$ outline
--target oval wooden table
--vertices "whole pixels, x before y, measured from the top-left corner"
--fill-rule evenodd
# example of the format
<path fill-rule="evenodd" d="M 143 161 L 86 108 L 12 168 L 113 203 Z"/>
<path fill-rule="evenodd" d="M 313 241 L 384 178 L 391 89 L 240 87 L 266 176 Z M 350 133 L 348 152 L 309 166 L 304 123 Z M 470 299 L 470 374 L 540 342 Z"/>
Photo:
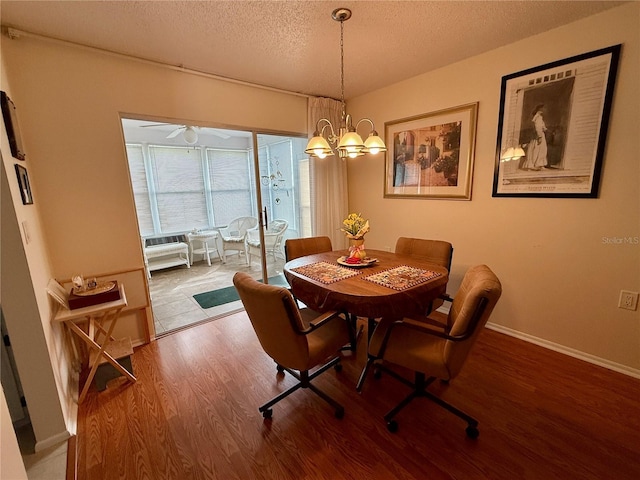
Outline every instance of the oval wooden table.
<path fill-rule="evenodd" d="M 425 314 L 432 301 L 445 292 L 448 280 L 448 272 L 446 268 L 414 257 L 387 252 L 366 249 L 369 256 L 378 259 L 377 263 L 364 267 L 349 267 L 340 265 L 337 261 L 340 257 L 348 254 L 348 250 L 327 252 L 301 257 L 287 262 L 284 267 L 285 276 L 295 297 L 313 310 L 322 312 L 330 310 L 345 311 L 353 320 L 355 329 L 355 316 L 368 318 L 368 339 L 372 334 L 376 318 L 400 319 L 408 316 Z M 412 267 L 423 271 L 427 277 L 434 273 L 433 278 L 410 285 L 402 289 L 395 289 L 366 279 L 366 278 L 402 266 Z M 356 272 L 358 274 L 329 283 L 312 278 L 313 272 L 302 272 L 300 268 L 309 267 L 317 263 L 325 263 L 330 265 L 322 265 L 326 277 L 331 277 L 333 273 Z M 369 363 L 366 364 L 355 387 L 359 392 L 365 377 Z M 351 344 L 351 349 L 355 351 L 355 341 Z M 345 269 L 335 272 L 336 268 Z"/>
<path fill-rule="evenodd" d="M 295 297 L 310 308 L 322 312 L 330 310 L 346 311 L 353 315 L 371 319 L 384 317 L 397 318 L 425 313 L 433 300 L 445 292 L 448 279 L 448 269 L 414 257 L 387 252 L 367 249 L 368 256 L 377 258 L 379 262 L 367 267 L 343 267 L 337 263 L 338 258 L 348 254 L 348 250 L 327 252 L 301 257 L 287 262 L 284 267 L 285 276 Z M 366 280 L 369 276 L 400 266 L 407 266 L 440 274 L 435 277 L 402 290 L 398 290 Z M 323 262 L 358 272 L 353 276 L 330 283 L 323 283 L 295 270 L 298 268 L 319 262 Z"/>

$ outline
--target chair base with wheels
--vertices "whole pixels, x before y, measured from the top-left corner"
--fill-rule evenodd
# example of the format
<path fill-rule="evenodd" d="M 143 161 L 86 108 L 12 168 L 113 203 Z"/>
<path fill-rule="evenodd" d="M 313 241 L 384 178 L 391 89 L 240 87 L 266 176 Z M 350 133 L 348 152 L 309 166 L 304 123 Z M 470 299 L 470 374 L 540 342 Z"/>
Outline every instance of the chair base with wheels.
<path fill-rule="evenodd" d="M 447 322 L 438 327 L 409 318 L 395 321 L 390 319 L 381 319 L 371 339 L 369 347 L 367 363 L 359 380 L 357 390 L 361 388 L 370 367 L 374 365 L 374 377 L 379 377 L 382 370 L 414 390 L 406 398 L 384 416 L 388 429 L 394 433 L 399 427 L 394 417 L 416 397 L 425 397 L 467 422 L 466 435 L 473 439 L 479 437 L 478 421 L 426 389 L 438 378 L 447 383 L 458 375 L 464 364 L 473 345 L 486 323 L 502 293 L 501 284 L 493 272 L 485 265 L 478 265 L 468 270 L 452 303 Z M 413 371 L 415 375 L 413 384 L 393 370 L 387 365 L 396 365 Z"/>
<path fill-rule="evenodd" d="M 337 371 L 341 371 L 340 351 L 343 346 L 353 341 L 353 335 L 346 315 L 334 311 L 319 313 L 306 308 L 300 309 L 291 293 L 285 288 L 258 282 L 245 272 L 239 272 L 234 275 L 233 281 L 260 343 L 265 352 L 275 361 L 280 374 L 287 372 L 299 381 L 295 384 L 258 408 L 266 420 L 272 417 L 272 406 L 300 388 L 309 389 L 333 407 L 337 418 L 343 418 L 345 408 L 311 383 L 317 376 L 333 367 Z"/>
<path fill-rule="evenodd" d="M 433 383 L 437 378 L 433 377 L 426 378 L 424 374 L 420 372 L 415 372 L 415 379 L 413 384 L 393 371 L 377 364 L 374 368 L 374 377 L 378 378 L 380 375 L 380 370 L 383 370 L 391 376 L 413 389 L 414 390 L 395 407 L 385 414 L 384 419 L 390 432 L 396 432 L 398 429 L 398 424 L 394 417 L 415 398 L 422 397 L 429 399 L 443 408 L 466 421 L 468 425 L 465 431 L 469 438 L 474 439 L 479 437 L 478 421 L 472 417 L 428 391 L 427 387 Z"/>
<path fill-rule="evenodd" d="M 340 419 L 344 417 L 344 407 L 337 402 L 322 391 L 310 383 L 314 378 L 332 367 L 337 371 L 341 371 L 342 367 L 339 357 L 336 357 L 310 374 L 309 371 L 302 371 L 298 372 L 278 365 L 277 369 L 279 373 L 287 372 L 299 381 L 297 383 L 258 408 L 266 420 L 272 417 L 273 412 L 271 407 L 294 392 L 301 388 L 308 388 L 328 403 L 334 408 L 334 413 L 336 418 Z"/>

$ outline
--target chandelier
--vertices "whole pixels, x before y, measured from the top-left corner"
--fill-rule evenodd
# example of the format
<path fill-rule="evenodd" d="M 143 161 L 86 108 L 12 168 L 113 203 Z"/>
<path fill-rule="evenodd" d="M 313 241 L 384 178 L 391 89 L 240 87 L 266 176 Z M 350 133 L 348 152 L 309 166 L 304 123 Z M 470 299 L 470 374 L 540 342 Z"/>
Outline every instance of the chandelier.
<path fill-rule="evenodd" d="M 340 23 L 341 75 L 341 93 L 342 115 L 341 124 L 337 131 L 329 120 L 325 118 L 318 120 L 313 136 L 309 141 L 305 150 L 306 154 L 320 158 L 337 153 L 340 158 L 353 158 L 366 154 L 364 153 L 376 154 L 387 150 L 385 143 L 379 136 L 375 128 L 373 121 L 368 118 L 364 118 L 358 121 L 354 128 L 351 116 L 346 113 L 344 94 L 344 22 L 350 18 L 352 14 L 351 10 L 344 8 L 337 8 L 332 13 L 332 18 Z M 367 122 L 372 126 L 367 138 L 364 142 L 356 130 L 362 122 Z"/>

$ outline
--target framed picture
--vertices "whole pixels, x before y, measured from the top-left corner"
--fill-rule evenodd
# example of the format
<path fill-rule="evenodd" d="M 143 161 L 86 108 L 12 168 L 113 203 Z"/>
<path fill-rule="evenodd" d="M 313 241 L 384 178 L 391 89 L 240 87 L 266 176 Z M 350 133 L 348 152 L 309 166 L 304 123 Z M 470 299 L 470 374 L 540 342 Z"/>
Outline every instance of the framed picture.
<path fill-rule="evenodd" d="M 22 203 L 26 205 L 29 204 L 33 204 L 33 199 L 28 176 L 27 170 L 22 166 L 18 164 L 15 164 L 15 168 L 16 172 L 21 195 Z"/>
<path fill-rule="evenodd" d="M 20 132 L 15 106 L 11 100 L 4 91 L 0 91 L 0 104 L 9 142 L 11 151 L 13 157 L 20 160 L 25 160 L 26 156 L 22 147 Z"/>
<path fill-rule="evenodd" d="M 388 146 L 385 165 L 384 198 L 457 199 L 470 200 L 471 196 L 478 102 L 385 123 L 385 141 Z"/>
<path fill-rule="evenodd" d="M 493 192 L 493 197 L 576 197 L 597 198 L 615 79 L 621 44 L 507 75 L 502 78 Z"/>

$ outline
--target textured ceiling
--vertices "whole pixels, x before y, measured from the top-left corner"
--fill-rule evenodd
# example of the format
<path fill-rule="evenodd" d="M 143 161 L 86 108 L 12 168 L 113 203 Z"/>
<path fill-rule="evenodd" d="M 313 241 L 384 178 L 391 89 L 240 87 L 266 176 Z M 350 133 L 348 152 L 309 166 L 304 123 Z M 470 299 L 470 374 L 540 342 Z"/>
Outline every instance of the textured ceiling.
<path fill-rule="evenodd" d="M 2 25 L 33 33 L 248 82 L 300 93 L 340 98 L 340 24 L 330 17 L 336 7 L 349 7 L 353 12 L 352 18 L 344 24 L 345 62 L 345 98 L 350 98 L 536 34 L 625 3 L 613 1 L 281 1 L 2 1 L 0 5 L 0 17 Z"/>

